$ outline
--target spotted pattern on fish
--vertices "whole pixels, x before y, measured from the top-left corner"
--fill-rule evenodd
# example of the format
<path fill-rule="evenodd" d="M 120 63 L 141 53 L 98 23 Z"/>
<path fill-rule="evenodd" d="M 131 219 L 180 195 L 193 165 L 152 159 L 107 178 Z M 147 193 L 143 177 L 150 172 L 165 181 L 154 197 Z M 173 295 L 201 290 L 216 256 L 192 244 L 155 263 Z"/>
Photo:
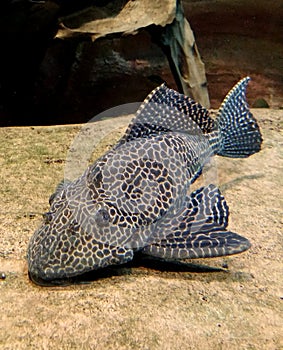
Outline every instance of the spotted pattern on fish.
<path fill-rule="evenodd" d="M 88 168 L 77 180 L 60 184 L 50 199 L 50 211 L 44 215 L 44 221 L 31 238 L 28 248 L 28 266 L 31 279 L 40 284 L 64 279 L 107 266 L 125 263 L 133 259 L 134 253 L 138 251 L 152 256 L 177 259 L 213 257 L 239 253 L 249 248 L 250 244 L 247 239 L 227 229 L 229 212 L 227 204 L 217 187 L 212 184 L 201 188 L 188 195 L 189 186 L 197 178 L 208 159 L 216 153 L 223 156 L 244 157 L 259 151 L 262 140 L 258 126 L 248 108 L 245 97 L 245 91 L 249 78 L 244 78 L 233 88 L 224 101 L 215 120 L 211 118 L 207 110 L 191 99 L 167 87 L 163 84 L 151 93 L 140 107 L 122 139 L 109 151 Z"/>

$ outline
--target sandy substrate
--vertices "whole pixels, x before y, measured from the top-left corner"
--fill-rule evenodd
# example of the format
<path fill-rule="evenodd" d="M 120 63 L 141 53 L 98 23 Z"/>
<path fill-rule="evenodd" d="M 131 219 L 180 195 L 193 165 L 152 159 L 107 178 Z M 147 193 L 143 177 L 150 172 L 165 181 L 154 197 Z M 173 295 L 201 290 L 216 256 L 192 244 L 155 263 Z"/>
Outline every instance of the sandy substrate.
<path fill-rule="evenodd" d="M 143 260 L 92 278 L 91 283 L 59 287 L 39 287 L 29 281 L 25 257 L 28 240 L 40 222 L 42 213 L 48 210 L 48 199 L 57 183 L 64 177 L 65 159 L 71 142 L 79 130 L 79 126 L 8 128 L 0 129 L 1 198 L 0 221 L 0 272 L 6 275 L 0 282 L 0 349 L 7 349 L 278 349 L 283 349 L 283 266 L 282 262 L 283 194 L 283 154 L 282 150 L 283 138 L 282 127 L 283 111 L 258 109 L 253 111 L 261 126 L 264 142 L 262 151 L 246 160 L 217 158 L 214 164 L 213 177 L 222 190 L 230 208 L 230 229 L 250 239 L 252 246 L 247 252 L 235 256 L 186 262 L 186 265 Z M 112 145 L 114 137 L 123 132 L 122 127 L 99 146 L 103 149 Z M 109 122 L 102 121 L 97 124 L 98 134 L 109 129 Z M 129 117 L 115 118 L 115 123 L 127 124 Z M 205 175 L 199 181 L 208 181 L 209 177 Z"/>

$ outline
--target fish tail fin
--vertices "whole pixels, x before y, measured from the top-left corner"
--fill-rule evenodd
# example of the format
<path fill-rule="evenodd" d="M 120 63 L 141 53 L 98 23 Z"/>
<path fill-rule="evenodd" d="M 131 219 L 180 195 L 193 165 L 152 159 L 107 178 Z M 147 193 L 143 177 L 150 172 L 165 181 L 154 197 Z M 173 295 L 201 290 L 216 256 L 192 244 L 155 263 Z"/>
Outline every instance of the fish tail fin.
<path fill-rule="evenodd" d="M 218 147 L 217 154 L 222 156 L 238 158 L 245 158 L 261 150 L 262 137 L 257 123 L 250 111 L 246 99 L 246 88 L 250 79 L 249 77 L 245 77 L 234 86 L 226 96 L 218 112 L 216 123 L 219 134 L 218 137 Z"/>

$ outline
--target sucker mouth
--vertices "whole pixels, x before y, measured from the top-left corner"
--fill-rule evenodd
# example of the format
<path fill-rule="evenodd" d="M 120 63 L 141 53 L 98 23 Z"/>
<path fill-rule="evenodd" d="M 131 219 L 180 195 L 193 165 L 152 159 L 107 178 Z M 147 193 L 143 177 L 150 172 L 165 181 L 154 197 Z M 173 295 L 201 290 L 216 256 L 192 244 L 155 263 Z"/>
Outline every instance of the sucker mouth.
<path fill-rule="evenodd" d="M 28 270 L 28 274 L 30 281 L 39 286 L 48 287 L 63 287 L 73 285 L 88 284 L 102 277 L 109 276 L 113 275 L 111 274 L 112 268 L 110 268 L 110 273 L 108 268 L 103 268 L 99 270 L 95 269 L 95 268 L 88 271 L 75 273 L 70 276 L 54 277 L 48 276 L 50 277 L 40 277 L 41 273 L 36 269 L 32 267 Z"/>
<path fill-rule="evenodd" d="M 115 276 L 119 276 L 124 273 L 122 272 L 125 267 L 131 268 L 132 261 L 125 264 L 108 266 L 100 269 L 93 269 L 73 276 L 67 277 L 58 278 L 46 279 L 39 277 L 37 273 L 32 273 L 29 269 L 28 274 L 30 281 L 39 286 L 46 287 L 64 287 L 72 285 L 90 284 L 98 280 Z M 130 272 L 127 270 L 127 275 Z"/>
<path fill-rule="evenodd" d="M 35 284 L 39 286 L 46 287 L 64 287 L 74 285 L 89 284 L 101 278 L 107 278 L 111 276 L 119 274 L 114 267 L 107 267 L 100 270 L 93 270 L 74 276 L 70 277 L 60 278 L 50 280 L 46 280 L 40 277 L 33 274 L 29 271 L 28 272 L 29 279 Z"/>
<path fill-rule="evenodd" d="M 71 278 L 54 279 L 50 280 L 48 280 L 42 279 L 42 278 L 33 274 L 29 271 L 28 270 L 28 275 L 30 280 L 37 285 L 42 286 L 48 287 L 61 286 L 68 286 L 75 283 L 74 282 Z"/>

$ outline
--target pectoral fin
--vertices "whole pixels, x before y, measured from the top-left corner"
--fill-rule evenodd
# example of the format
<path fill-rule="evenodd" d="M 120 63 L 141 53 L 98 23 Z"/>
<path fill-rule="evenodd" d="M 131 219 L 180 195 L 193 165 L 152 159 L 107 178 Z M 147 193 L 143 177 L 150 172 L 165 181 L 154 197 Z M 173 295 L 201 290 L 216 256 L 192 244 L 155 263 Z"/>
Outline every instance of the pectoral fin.
<path fill-rule="evenodd" d="M 146 254 L 158 257 L 179 259 L 192 258 L 201 258 L 222 256 L 236 254 L 246 250 L 250 247 L 250 242 L 245 238 L 237 234 L 227 230 L 229 211 L 225 200 L 218 188 L 213 185 L 206 186 L 208 187 L 203 187 L 192 193 L 188 199 L 186 208 L 179 212 L 179 215 L 163 221 L 158 228 L 162 233 L 164 238 L 164 233 L 168 232 L 165 239 L 156 240 L 155 242 L 143 248 L 142 252 Z M 157 238 L 159 233 L 156 233 Z"/>

